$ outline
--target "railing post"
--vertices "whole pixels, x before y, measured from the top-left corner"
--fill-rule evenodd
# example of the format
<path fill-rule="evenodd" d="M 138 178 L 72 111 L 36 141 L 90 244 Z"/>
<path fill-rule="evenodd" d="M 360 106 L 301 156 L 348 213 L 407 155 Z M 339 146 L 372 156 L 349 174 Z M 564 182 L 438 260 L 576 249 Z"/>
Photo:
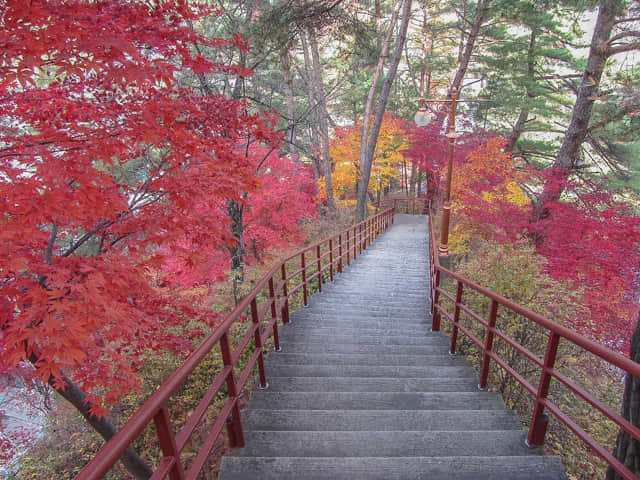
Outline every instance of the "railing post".
<path fill-rule="evenodd" d="M 440 314 L 436 307 L 438 305 L 439 297 L 439 293 L 438 289 L 440 285 L 440 271 L 436 269 L 434 280 L 431 287 L 433 292 L 432 305 L 432 326 L 431 330 L 435 332 L 436 331 L 440 331 Z"/>
<path fill-rule="evenodd" d="M 266 380 L 266 376 L 264 364 L 264 357 L 263 346 L 259 322 L 259 315 L 258 310 L 257 301 L 254 297 L 250 305 L 252 323 L 256 326 L 256 330 L 254 333 L 254 339 L 255 347 L 260 352 L 257 360 L 258 364 L 259 377 L 260 381 L 259 388 L 264 389 L 268 388 L 268 384 Z"/>
<path fill-rule="evenodd" d="M 368 229 L 369 227 L 369 219 L 366 219 L 361 227 L 362 242 L 363 246 L 361 251 L 366 250 L 369 231 Z"/>
<path fill-rule="evenodd" d="M 546 434 L 548 423 L 548 418 L 544 411 L 544 406 L 542 402 L 546 399 L 549 391 L 550 383 L 552 377 L 551 373 L 555 363 L 560 337 L 554 332 L 550 332 L 544 361 L 533 411 L 532 419 L 526 443 L 530 448 L 543 445 Z"/>
<path fill-rule="evenodd" d="M 452 356 L 456 353 L 459 319 L 460 315 L 460 305 L 462 298 L 463 286 L 462 282 L 458 281 L 457 285 L 456 296 L 456 302 L 454 312 L 454 319 L 452 328 L 451 343 L 449 352 Z"/>
<path fill-rule="evenodd" d="M 342 273 L 343 258 L 342 239 L 342 233 L 340 233 L 338 237 L 339 245 L 339 250 L 338 269 L 338 273 Z"/>
<path fill-rule="evenodd" d="M 232 366 L 227 377 L 227 385 L 228 395 L 234 402 L 231 413 L 231 420 L 227 424 L 227 429 L 229 441 L 231 447 L 241 447 L 245 445 L 245 441 L 242 424 L 240 408 L 238 398 L 238 393 L 233 370 L 233 365 L 231 359 L 231 353 L 227 331 L 220 337 L 220 348 L 224 366 Z"/>
<path fill-rule="evenodd" d="M 281 351 L 279 340 L 279 335 L 277 319 L 277 307 L 276 309 L 277 300 L 275 292 L 273 277 L 269 279 L 269 292 L 271 300 L 271 315 L 273 323 L 274 351 Z"/>
<path fill-rule="evenodd" d="M 330 270 L 329 268 L 330 276 L 330 281 L 334 281 L 334 267 L 333 262 L 334 264 L 333 247 L 333 239 L 329 239 L 329 262 Z"/>
<path fill-rule="evenodd" d="M 498 303 L 494 300 L 491 301 L 490 312 L 488 322 L 488 326 L 483 351 L 483 361 L 481 369 L 480 378 L 479 389 L 484 390 L 487 388 L 487 383 L 490 364 L 490 358 L 487 353 L 492 351 L 493 342 L 497 317 Z"/>
<path fill-rule="evenodd" d="M 289 323 L 290 319 L 289 318 L 288 292 L 288 281 L 287 277 L 285 264 L 283 263 L 281 267 L 281 273 L 283 284 L 283 295 L 285 299 L 281 314 L 282 314 L 282 320 L 284 324 Z"/>
<path fill-rule="evenodd" d="M 301 252 L 301 267 L 302 271 L 303 293 L 303 304 L 305 307 L 308 306 L 308 296 L 306 276 L 306 267 L 305 252 Z"/>
<path fill-rule="evenodd" d="M 318 290 L 321 294 L 322 290 L 322 275 L 321 254 L 321 248 L 319 244 L 316 248 L 316 256 L 317 260 L 316 261 L 318 277 Z"/>
<path fill-rule="evenodd" d="M 375 228 L 376 222 L 374 218 L 370 218 L 369 220 L 368 231 L 368 244 L 371 245 L 375 238 L 374 236 L 375 232 Z"/>
<path fill-rule="evenodd" d="M 161 449 L 165 458 L 173 458 L 174 462 L 170 472 L 170 480 L 185 480 L 185 474 L 177 447 L 173 430 L 171 426 L 167 405 L 165 404 L 153 418 L 157 433 Z"/>
<path fill-rule="evenodd" d="M 350 264 L 350 234 L 349 230 L 347 230 L 346 235 L 346 241 L 347 261 L 347 266 L 351 265 Z"/>

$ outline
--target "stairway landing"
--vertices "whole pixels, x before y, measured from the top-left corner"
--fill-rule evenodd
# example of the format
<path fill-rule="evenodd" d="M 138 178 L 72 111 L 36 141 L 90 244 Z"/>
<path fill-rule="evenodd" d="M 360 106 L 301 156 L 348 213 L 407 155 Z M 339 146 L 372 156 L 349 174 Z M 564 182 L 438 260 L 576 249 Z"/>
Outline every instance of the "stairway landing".
<path fill-rule="evenodd" d="M 301 308 L 291 315 L 291 324 L 281 327 L 281 352 L 269 353 L 266 363 L 269 389 L 252 391 L 248 409 L 243 414 L 246 445 L 223 458 L 219 480 L 480 480 L 484 479 L 567 480 L 559 459 L 525 447 L 525 432 L 515 414 L 507 409 L 498 393 L 479 391 L 477 374 L 463 357 L 448 355 L 448 340 L 439 332 L 431 332 L 429 314 L 427 220 L 425 216 L 396 215 L 394 225 L 374 242 L 332 284 L 325 284 L 323 293 L 313 296 L 308 308 Z"/>

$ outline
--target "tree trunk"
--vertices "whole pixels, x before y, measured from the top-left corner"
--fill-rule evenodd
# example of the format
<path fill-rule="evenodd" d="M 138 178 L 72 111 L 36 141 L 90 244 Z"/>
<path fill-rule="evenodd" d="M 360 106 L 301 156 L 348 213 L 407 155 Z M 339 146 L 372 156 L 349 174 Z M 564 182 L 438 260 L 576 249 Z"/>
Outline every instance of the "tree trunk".
<path fill-rule="evenodd" d="M 319 182 L 322 172 L 320 161 L 313 148 L 319 144 L 318 124 L 317 115 L 317 107 L 311 106 L 311 112 L 317 121 L 309 123 L 309 130 L 312 148 L 309 154 L 312 160 L 312 164 L 314 176 L 314 182 L 317 192 L 319 192 Z M 312 70 L 310 56 L 307 43 L 303 33 L 300 36 L 302 46 L 304 62 L 304 70 L 305 74 L 301 75 L 305 81 L 308 97 L 311 104 L 315 102 L 316 95 L 314 89 L 314 83 L 312 80 Z M 321 216 L 325 213 L 321 204 L 318 204 L 318 211 Z"/>
<path fill-rule="evenodd" d="M 417 196 L 416 186 L 417 176 L 417 164 L 413 161 L 411 165 L 411 170 L 409 190 L 409 195 L 412 196 Z"/>
<path fill-rule="evenodd" d="M 228 246 L 229 251 L 231 255 L 231 268 L 236 271 L 241 271 L 243 264 L 244 250 L 243 233 L 244 229 L 243 220 L 243 207 L 235 200 L 229 200 L 227 203 L 227 213 L 232 222 L 231 229 L 235 244 Z"/>
<path fill-rule="evenodd" d="M 615 457 L 634 473 L 637 475 L 640 474 L 640 443 L 636 440 L 627 432 L 623 429 L 620 429 L 613 453 Z M 622 416 L 631 422 L 635 427 L 640 427 L 640 378 L 627 375 L 625 379 L 625 387 L 623 396 L 622 411 Z M 634 362 L 640 362 L 640 315 L 639 315 L 633 335 L 632 334 L 630 357 Z M 622 480 L 622 478 L 612 467 L 608 467 L 606 475 L 606 480 Z"/>
<path fill-rule="evenodd" d="M 466 42 L 463 52 L 459 59 L 459 64 L 453 81 L 449 89 L 448 96 L 451 97 L 452 89 L 456 88 L 459 96 L 462 89 L 462 82 L 466 73 L 480 28 L 486 19 L 489 8 L 490 0 L 481 0 L 477 6 L 475 17 L 468 36 Z"/>
<path fill-rule="evenodd" d="M 280 52 L 280 57 L 282 69 L 283 81 L 283 88 L 285 93 L 288 119 L 288 141 L 290 146 L 289 149 L 294 159 L 298 159 L 299 155 L 296 137 L 296 117 L 295 102 L 293 88 L 293 81 L 291 71 L 291 64 L 288 49 L 284 47 Z"/>
<path fill-rule="evenodd" d="M 376 90 L 384 69 L 384 63 L 388 52 L 391 39 L 396 22 L 402 6 L 403 0 L 398 0 L 396 4 L 386 36 L 383 43 L 381 37 L 381 31 L 378 27 L 378 42 L 381 46 L 378 60 L 374 74 L 368 93 L 363 114 L 360 148 L 360 168 L 362 176 L 362 165 L 366 164 L 367 147 L 370 139 L 370 124 Z M 359 207 L 356 208 L 357 212 L 359 212 Z M 379 27 L 380 22 L 376 23 Z"/>
<path fill-rule="evenodd" d="M 402 14 L 402 19 L 393 57 L 380 95 L 377 103 L 374 122 L 368 137 L 364 156 L 361 156 L 361 161 L 360 165 L 361 175 L 358 185 L 356 212 L 356 222 L 361 222 L 366 218 L 367 210 L 367 192 L 376 145 L 389 95 L 397 70 L 404 46 L 410 16 L 412 0 L 404 0 L 404 6 Z"/>
<path fill-rule="evenodd" d="M 567 130 L 561 147 L 556 157 L 553 167 L 553 177 L 545 183 L 543 191 L 534 204 L 532 224 L 549 215 L 548 203 L 559 199 L 564 190 L 564 182 L 575 167 L 587 133 L 593 106 L 598 94 L 601 77 L 607 60 L 610 55 L 608 42 L 618 14 L 623 6 L 622 0 L 603 0 L 600 4 L 592 38 L 587 64 L 577 96 L 569 126 Z"/>
<path fill-rule="evenodd" d="M 513 152 L 516 144 L 522 134 L 524 130 L 524 126 L 528 118 L 529 113 L 530 109 L 526 106 L 521 109 L 521 110 L 518 118 L 512 129 L 511 133 L 509 136 L 505 149 L 506 151 Z"/>
<path fill-rule="evenodd" d="M 516 144 L 523 132 L 526 121 L 527 121 L 530 109 L 528 105 L 525 105 L 522 109 L 509 137 L 508 142 L 505 148 L 508 151 L 513 152 Z M 535 72 L 535 50 L 536 32 L 535 28 L 532 28 L 528 50 L 527 67 L 529 78 L 534 78 Z M 531 92 L 529 87 L 525 86 L 526 90 L 527 99 L 531 99 L 535 97 Z"/>
<path fill-rule="evenodd" d="M 66 388 L 62 388 L 54 382 L 53 377 L 50 377 L 48 383 L 55 391 L 72 405 L 85 419 L 90 426 L 106 441 L 110 440 L 118 431 L 116 427 L 105 417 L 98 417 L 91 414 L 89 410 L 91 405 L 87 400 L 87 395 L 70 379 L 62 374 L 61 380 L 66 384 Z M 152 469 L 137 454 L 131 447 L 128 447 L 123 454 L 120 459 L 127 470 L 132 475 L 138 480 L 147 480 L 153 473 Z M 38 361 L 38 356 L 32 353 L 29 358 L 30 362 L 35 365 Z"/>
<path fill-rule="evenodd" d="M 329 144 L 328 113 L 323 85 L 322 74 L 322 69 L 320 61 L 318 45 L 315 34 L 311 28 L 308 32 L 313 68 L 313 78 L 311 80 L 314 84 L 315 99 L 318 110 L 319 131 L 320 141 L 320 151 L 321 165 L 325 181 L 327 200 L 327 208 L 330 213 L 335 212 L 335 204 L 333 194 L 331 171 L 331 162 Z"/>

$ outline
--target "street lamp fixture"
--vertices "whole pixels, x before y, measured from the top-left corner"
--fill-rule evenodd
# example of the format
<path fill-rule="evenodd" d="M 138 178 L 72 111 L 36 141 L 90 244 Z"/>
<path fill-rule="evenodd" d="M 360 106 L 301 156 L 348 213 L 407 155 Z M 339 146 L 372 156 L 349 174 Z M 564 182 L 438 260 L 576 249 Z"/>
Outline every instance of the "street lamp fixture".
<path fill-rule="evenodd" d="M 421 98 L 421 106 L 415 116 L 415 123 L 419 126 L 427 126 L 433 118 L 427 108 L 427 102 L 430 101 L 437 103 L 446 110 L 445 104 L 449 103 L 448 120 L 448 129 L 445 136 L 449 139 L 448 159 L 446 177 L 445 200 L 443 207 L 441 234 L 441 242 L 438 248 L 440 256 L 449 256 L 448 240 L 451 210 L 451 189 L 453 162 L 455 143 L 457 136 L 455 129 L 455 119 L 457 103 L 457 89 L 452 87 L 451 94 L 451 98 L 443 100 L 436 100 Z"/>
<path fill-rule="evenodd" d="M 426 107 L 426 99 L 420 98 L 421 104 L 419 109 L 416 113 L 414 119 L 415 123 L 420 127 L 424 127 L 430 124 L 433 118 L 432 114 L 429 111 Z"/>

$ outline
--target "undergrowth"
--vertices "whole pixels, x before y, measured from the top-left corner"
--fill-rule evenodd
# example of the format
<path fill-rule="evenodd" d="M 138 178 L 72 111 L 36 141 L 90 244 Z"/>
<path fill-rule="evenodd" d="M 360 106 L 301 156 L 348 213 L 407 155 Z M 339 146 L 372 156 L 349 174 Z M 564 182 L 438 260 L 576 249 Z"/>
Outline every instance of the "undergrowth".
<path fill-rule="evenodd" d="M 482 242 L 476 244 L 474 250 L 463 258 L 454 259 L 454 271 L 533 311 L 570 328 L 573 322 L 588 315 L 581 303 L 583 293 L 544 274 L 544 259 L 526 245 L 506 246 Z M 622 373 L 597 357 L 565 340 L 560 341 L 555 368 L 613 410 L 619 412 L 623 388 Z M 584 480 L 604 477 L 606 465 L 590 448 L 550 413 L 550 419 L 544 449 L 548 453 L 560 456 L 571 480 Z M 615 424 L 556 380 L 552 380 L 548 398 L 598 442 L 611 452 L 618 430 Z M 499 307 L 496 327 L 539 358 L 544 359 L 549 334 L 535 322 Z M 535 398 L 518 382 L 492 360 L 489 376 L 488 389 L 502 393 L 507 405 L 518 413 L 525 428 L 529 427 Z M 510 345 L 496 336 L 492 350 L 510 365 L 537 390 L 541 369 Z M 458 353 L 465 355 L 479 372 L 482 362 L 481 350 L 460 331 L 458 338 Z M 489 300 L 472 290 L 464 292 L 462 302 L 484 318 L 488 318 Z M 480 339 L 484 340 L 487 329 L 462 310 L 460 317 L 461 323 Z M 456 287 L 450 280 L 442 284 L 454 297 Z M 443 317 L 442 327 L 446 334 L 451 335 L 451 324 Z M 449 311 L 453 310 L 451 302 L 441 297 L 441 302 Z"/>

